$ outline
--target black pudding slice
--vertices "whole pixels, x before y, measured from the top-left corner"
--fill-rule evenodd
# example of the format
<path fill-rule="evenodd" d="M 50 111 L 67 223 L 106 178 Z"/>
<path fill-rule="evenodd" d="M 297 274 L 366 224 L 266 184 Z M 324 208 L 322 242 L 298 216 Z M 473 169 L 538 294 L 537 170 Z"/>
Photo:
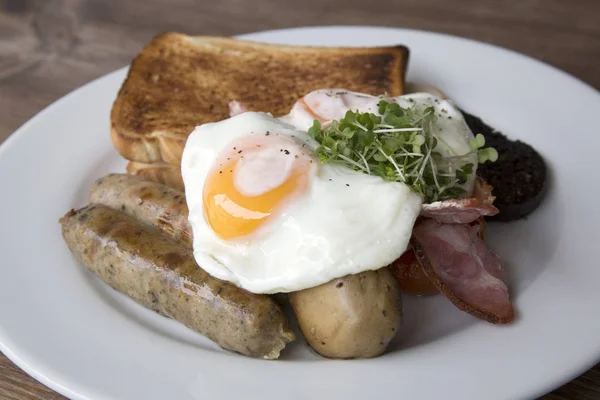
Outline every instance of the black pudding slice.
<path fill-rule="evenodd" d="M 534 211 L 541 203 L 545 195 L 547 183 L 547 169 L 544 161 L 540 154 L 529 145 L 520 141 L 511 140 L 485 123 L 481 119 L 466 112 L 462 111 L 467 124 L 474 134 L 482 133 L 486 141 L 486 146 L 494 147 L 498 153 L 498 160 L 493 163 L 480 164 L 476 173 L 494 188 L 492 193 L 496 198 L 494 204 L 501 212 L 488 219 L 499 221 L 510 221 L 522 218 Z"/>

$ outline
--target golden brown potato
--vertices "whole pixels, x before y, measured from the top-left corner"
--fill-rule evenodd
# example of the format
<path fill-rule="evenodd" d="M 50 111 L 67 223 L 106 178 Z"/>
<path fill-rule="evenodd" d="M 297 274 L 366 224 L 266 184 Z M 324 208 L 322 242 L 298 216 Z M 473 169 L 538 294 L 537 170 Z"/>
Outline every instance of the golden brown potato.
<path fill-rule="evenodd" d="M 309 344 L 323 356 L 331 358 L 366 358 L 375 357 L 382 354 L 398 331 L 402 318 L 400 293 L 398 283 L 386 267 L 377 271 L 369 271 L 336 279 L 323 285 L 289 294 L 289 299 L 298 320 L 299 326 Z"/>

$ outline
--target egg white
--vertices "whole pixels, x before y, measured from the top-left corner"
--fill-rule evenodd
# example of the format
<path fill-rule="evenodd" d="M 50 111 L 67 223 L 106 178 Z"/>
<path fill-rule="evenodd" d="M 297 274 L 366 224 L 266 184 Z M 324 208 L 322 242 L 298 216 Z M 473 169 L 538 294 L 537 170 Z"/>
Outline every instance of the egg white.
<path fill-rule="evenodd" d="M 325 283 L 335 278 L 381 268 L 391 263 L 405 251 L 422 202 L 421 197 L 404 184 L 387 182 L 380 178 L 357 172 L 340 165 L 313 163 L 309 189 L 284 208 L 281 213 L 249 236 L 233 240 L 224 240 L 218 237 L 205 220 L 202 201 L 204 182 L 220 152 L 234 139 L 248 135 L 262 135 L 266 133 L 292 136 L 305 143 L 306 148 L 314 151 L 319 145 L 304 132 L 265 113 L 247 112 L 220 122 L 205 124 L 195 129 L 188 139 L 184 151 L 181 166 L 193 235 L 194 256 L 199 266 L 215 277 L 227 280 L 253 293 L 271 293 L 297 291 Z"/>

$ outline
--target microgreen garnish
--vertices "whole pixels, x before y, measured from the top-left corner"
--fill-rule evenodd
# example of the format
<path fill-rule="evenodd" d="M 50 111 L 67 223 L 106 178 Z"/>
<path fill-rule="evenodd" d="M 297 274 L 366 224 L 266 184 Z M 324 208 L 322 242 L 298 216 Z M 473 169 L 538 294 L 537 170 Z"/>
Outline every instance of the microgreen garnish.
<path fill-rule="evenodd" d="M 472 150 L 477 152 L 479 163 L 484 163 L 487 161 L 494 162 L 498 159 L 498 154 L 496 150 L 492 147 L 484 148 L 485 142 L 485 137 L 481 134 L 477 134 L 474 139 L 471 140 L 469 144 Z"/>
<path fill-rule="evenodd" d="M 438 141 L 433 128 L 437 118 L 433 106 L 420 111 L 415 108 L 402 108 L 398 104 L 381 100 L 378 104 L 379 115 L 348 111 L 343 118 L 324 127 L 316 120 L 308 132 L 320 145 L 316 151 L 322 162 L 331 162 L 340 163 L 355 170 L 380 177 L 389 181 L 403 182 L 422 195 L 426 203 L 452 198 L 460 197 L 465 191 L 460 185 L 466 182 L 475 169 L 471 157 L 476 152 L 480 162 L 497 160 L 497 152 L 492 148 L 483 148 L 485 141 L 482 135 L 477 135 L 470 143 L 472 151 L 466 155 L 446 157 L 435 151 Z"/>

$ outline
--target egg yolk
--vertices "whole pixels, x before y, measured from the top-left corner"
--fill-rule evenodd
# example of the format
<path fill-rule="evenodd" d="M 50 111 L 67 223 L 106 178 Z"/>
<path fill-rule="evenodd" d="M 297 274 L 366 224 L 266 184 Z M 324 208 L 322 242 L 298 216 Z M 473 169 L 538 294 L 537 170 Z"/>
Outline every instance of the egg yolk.
<path fill-rule="evenodd" d="M 290 138 L 272 135 L 241 138 L 231 143 L 227 150 L 221 154 L 205 180 L 203 191 L 203 203 L 206 220 L 215 233 L 222 239 L 233 239 L 251 234 L 281 210 L 288 202 L 307 188 L 310 168 L 313 160 L 302 145 Z"/>

